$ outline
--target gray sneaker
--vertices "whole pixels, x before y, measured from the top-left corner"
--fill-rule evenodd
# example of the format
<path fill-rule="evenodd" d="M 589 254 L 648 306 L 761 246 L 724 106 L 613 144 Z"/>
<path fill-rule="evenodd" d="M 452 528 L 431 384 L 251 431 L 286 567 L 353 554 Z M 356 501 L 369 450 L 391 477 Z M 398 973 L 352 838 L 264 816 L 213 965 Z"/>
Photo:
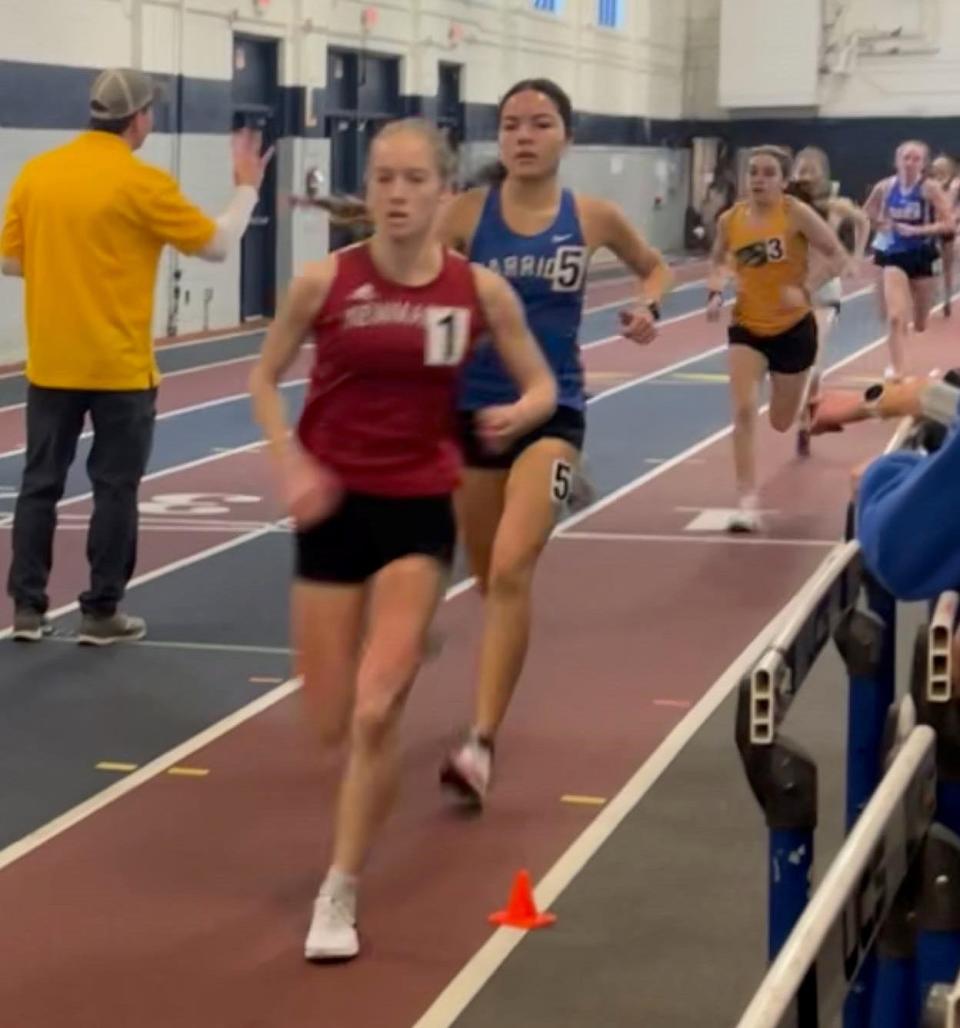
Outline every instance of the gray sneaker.
<path fill-rule="evenodd" d="M 22 608 L 15 611 L 12 639 L 19 641 L 36 642 L 41 640 L 52 633 L 52 625 L 44 614 L 29 608 Z"/>
<path fill-rule="evenodd" d="M 76 637 L 78 643 L 85 645 L 106 646 L 119 642 L 141 640 L 146 634 L 146 623 L 143 619 L 118 612 L 108 616 L 83 615 Z"/>

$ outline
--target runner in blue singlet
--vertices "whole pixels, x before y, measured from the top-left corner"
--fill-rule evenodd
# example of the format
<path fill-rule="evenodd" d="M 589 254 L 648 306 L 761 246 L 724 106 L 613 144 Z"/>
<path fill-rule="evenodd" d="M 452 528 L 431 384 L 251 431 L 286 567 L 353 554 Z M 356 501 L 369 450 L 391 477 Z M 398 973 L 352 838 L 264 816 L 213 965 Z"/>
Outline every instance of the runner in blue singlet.
<path fill-rule="evenodd" d="M 659 301 L 671 278 L 661 256 L 648 246 L 616 204 L 561 189 L 558 180 L 559 163 L 571 137 L 572 111 L 570 100 L 554 82 L 528 79 L 513 86 L 499 108 L 499 150 L 504 173 L 501 182 L 459 194 L 448 206 L 440 229 L 444 241 L 507 278 L 524 302 L 528 321 L 558 381 L 559 403 L 553 418 L 503 452 L 490 452 L 477 432 L 474 413 L 478 408 L 510 403 L 514 390 L 505 369 L 491 350 L 481 350 L 466 370 L 460 404 L 461 436 L 467 465 L 457 513 L 470 561 L 486 603 L 475 714 L 467 739 L 447 760 L 440 774 L 443 782 L 474 803 L 483 803 L 491 776 L 493 739 L 504 717 L 525 660 L 529 636 L 531 584 L 538 557 L 554 525 L 559 504 L 567 500 L 584 438 L 585 382 L 577 343 L 589 260 L 597 248 L 609 248 L 641 281 L 639 301 L 621 315 L 624 336 L 643 344 L 653 340 Z"/>
<path fill-rule="evenodd" d="M 898 148 L 896 156 L 896 175 L 882 181 L 875 186 L 864 208 L 877 230 L 872 244 L 875 264 L 882 269 L 883 298 L 889 329 L 888 343 L 891 361 L 887 371 L 887 378 L 898 380 L 905 375 L 905 343 L 910 320 L 918 332 L 925 329 L 934 294 L 934 274 L 938 256 L 937 238 L 953 229 L 954 221 L 947 197 L 937 182 L 925 175 L 929 154 L 929 148 L 923 142 L 907 141 Z"/>

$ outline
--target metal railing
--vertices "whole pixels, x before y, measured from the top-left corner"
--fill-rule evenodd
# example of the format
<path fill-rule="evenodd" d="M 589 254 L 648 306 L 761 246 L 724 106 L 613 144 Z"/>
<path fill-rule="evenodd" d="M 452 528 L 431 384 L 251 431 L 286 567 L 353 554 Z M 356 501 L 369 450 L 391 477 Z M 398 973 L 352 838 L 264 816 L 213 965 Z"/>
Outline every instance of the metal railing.
<path fill-rule="evenodd" d="M 775 637 L 740 684 L 735 737 L 750 786 L 763 811 L 769 832 L 768 973 L 740 1022 L 740 1028 L 827 1028 L 842 1009 L 844 1028 L 960 1028 L 959 1004 L 960 986 L 951 986 L 960 968 L 960 838 L 953 832 L 960 827 L 960 701 L 954 698 L 952 656 L 958 611 L 958 594 L 941 595 L 916 638 L 909 696 L 894 706 L 897 603 L 864 568 L 858 544 L 852 538 L 834 551 L 784 614 Z M 844 662 L 849 685 L 845 815 L 847 839 L 811 901 L 809 895 L 818 812 L 816 763 L 781 731 L 790 709 L 818 657 L 833 640 Z M 919 432 L 904 422 L 886 451 L 909 446 Z M 854 536 L 853 516 L 848 517 L 848 536 Z"/>

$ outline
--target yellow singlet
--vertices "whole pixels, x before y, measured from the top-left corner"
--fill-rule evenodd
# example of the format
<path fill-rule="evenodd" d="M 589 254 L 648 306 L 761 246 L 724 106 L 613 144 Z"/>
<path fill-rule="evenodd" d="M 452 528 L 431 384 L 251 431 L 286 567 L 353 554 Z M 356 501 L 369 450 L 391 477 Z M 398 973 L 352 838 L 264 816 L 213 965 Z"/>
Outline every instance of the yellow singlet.
<path fill-rule="evenodd" d="M 752 213 L 747 202 L 739 202 L 731 210 L 727 223 L 727 242 L 736 266 L 737 292 L 733 321 L 757 336 L 769 337 L 781 334 L 800 322 L 810 311 L 810 307 L 786 309 L 781 294 L 784 286 L 804 287 L 807 273 L 807 240 L 791 227 L 788 211 L 793 199 L 784 197 L 781 202 L 759 217 Z"/>

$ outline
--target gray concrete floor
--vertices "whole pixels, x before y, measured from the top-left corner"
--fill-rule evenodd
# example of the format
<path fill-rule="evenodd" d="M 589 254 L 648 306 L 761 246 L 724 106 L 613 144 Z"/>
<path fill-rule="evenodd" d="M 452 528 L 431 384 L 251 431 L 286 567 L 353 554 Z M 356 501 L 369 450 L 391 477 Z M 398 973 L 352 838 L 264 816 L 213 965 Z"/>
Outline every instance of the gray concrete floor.
<path fill-rule="evenodd" d="M 529 935 L 458 1020 L 458 1028 L 724 1028 L 735 1025 L 765 971 L 766 895 L 766 835 L 762 816 L 747 786 L 733 740 L 735 697 L 723 704 L 552 908 L 559 917 L 555 928 Z M 847 689 L 842 665 L 832 646 L 822 655 L 790 713 L 787 733 L 817 759 L 820 785 L 820 826 L 816 840 L 816 875 L 820 877 L 842 843 Z M 903 608 L 900 623 L 900 682 L 906 681 L 908 650 L 923 609 Z"/>

